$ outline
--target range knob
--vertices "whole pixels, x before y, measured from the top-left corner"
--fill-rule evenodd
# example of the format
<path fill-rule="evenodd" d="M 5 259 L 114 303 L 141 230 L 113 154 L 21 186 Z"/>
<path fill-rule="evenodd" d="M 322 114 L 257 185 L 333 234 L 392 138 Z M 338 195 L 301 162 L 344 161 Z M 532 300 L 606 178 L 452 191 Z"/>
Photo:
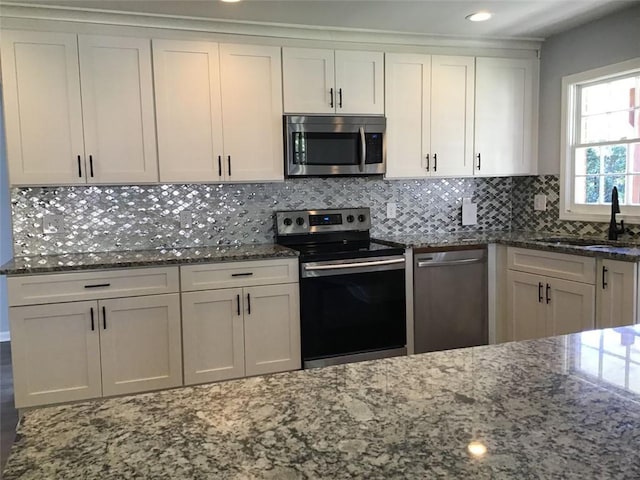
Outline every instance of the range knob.
<path fill-rule="evenodd" d="M 296 220 L 296 224 L 300 226 L 304 225 L 305 221 L 303 217 L 297 217 Z"/>
<path fill-rule="evenodd" d="M 283 222 L 285 226 L 289 226 L 292 225 L 293 222 L 292 222 L 291 218 L 285 218 L 283 221 Z"/>
<path fill-rule="evenodd" d="M 353 215 L 348 215 L 346 218 L 347 222 L 350 223 L 354 222 L 354 218 L 355 219 Z"/>
<path fill-rule="evenodd" d="M 366 220 L 366 216 L 364 214 L 360 214 L 359 216 L 358 214 L 358 221 L 360 222 L 364 222 Z"/>

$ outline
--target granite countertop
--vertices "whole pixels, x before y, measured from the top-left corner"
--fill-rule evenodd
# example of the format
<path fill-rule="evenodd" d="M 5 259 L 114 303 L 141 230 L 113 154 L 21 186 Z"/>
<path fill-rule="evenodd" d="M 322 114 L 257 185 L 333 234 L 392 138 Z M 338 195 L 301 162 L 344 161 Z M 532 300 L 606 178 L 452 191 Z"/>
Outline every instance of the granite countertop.
<path fill-rule="evenodd" d="M 227 245 L 184 248 L 104 252 L 22 257 L 17 257 L 0 267 L 0 273 L 9 275 L 42 273 L 105 268 L 137 267 L 150 266 L 237 261 L 265 259 L 283 257 L 298 257 L 297 251 L 273 244 L 248 244 L 246 245 Z"/>
<path fill-rule="evenodd" d="M 460 233 L 383 236 L 375 237 L 376 241 L 391 245 L 419 249 L 425 248 L 456 247 L 470 245 L 485 245 L 490 243 L 562 253 L 612 259 L 633 262 L 640 262 L 640 243 L 629 241 L 610 241 L 602 238 L 592 237 L 580 237 L 553 233 L 516 231 L 512 232 L 496 231 L 472 231 Z M 578 245 L 569 244 L 572 242 L 581 243 Z"/>
<path fill-rule="evenodd" d="M 24 416 L 4 474 L 5 480 L 54 478 L 59 479 L 279 479 L 416 478 L 531 479 L 623 479 L 640 478 L 640 325 L 536 340 L 394 358 L 247 379 L 29 411 Z M 472 440 L 486 446 L 486 454 L 472 455 L 467 449 Z"/>

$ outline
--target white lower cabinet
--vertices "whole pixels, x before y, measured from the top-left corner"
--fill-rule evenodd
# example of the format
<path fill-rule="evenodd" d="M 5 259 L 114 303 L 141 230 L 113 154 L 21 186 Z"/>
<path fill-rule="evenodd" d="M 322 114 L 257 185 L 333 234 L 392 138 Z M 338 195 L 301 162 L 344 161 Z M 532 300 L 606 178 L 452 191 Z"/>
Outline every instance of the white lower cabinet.
<path fill-rule="evenodd" d="M 596 328 L 608 328 L 633 324 L 639 322 L 637 317 L 638 311 L 637 305 L 638 297 L 638 268 L 636 263 L 603 259 L 599 259 L 597 265 L 597 269 L 600 278 L 596 287 L 596 301 L 597 307 Z"/>
<path fill-rule="evenodd" d="M 97 302 L 93 301 L 46 305 L 15 307 L 10 308 L 11 336 L 15 402 L 17 408 L 100 397 L 102 393 L 99 338 L 97 312 Z M 94 317 L 92 321 L 91 315 L 92 308 Z"/>
<path fill-rule="evenodd" d="M 182 384 L 179 294 L 169 294 L 105 300 L 14 307 L 10 309 L 15 398 L 16 407 L 20 408 L 99 397 L 173 387 Z"/>
<path fill-rule="evenodd" d="M 507 314 L 509 321 L 507 332 L 509 341 L 517 341 L 578 332 L 594 328 L 595 306 L 594 298 L 595 294 L 593 285 L 527 273 L 509 270 L 507 274 L 508 296 Z"/>
<path fill-rule="evenodd" d="M 595 258 L 510 247 L 507 250 L 507 341 L 517 341 L 578 332 L 595 328 Z"/>
<path fill-rule="evenodd" d="M 224 264 L 198 265 L 181 267 L 182 289 L 182 317 L 185 384 L 196 384 L 255 375 L 301 369 L 299 302 L 299 284 L 292 283 L 291 268 L 297 264 L 296 260 L 284 259 L 279 260 L 239 262 Z M 191 291 L 204 285 L 216 285 L 216 289 Z M 283 274 L 265 275 L 265 271 L 273 273 L 282 271 Z"/>

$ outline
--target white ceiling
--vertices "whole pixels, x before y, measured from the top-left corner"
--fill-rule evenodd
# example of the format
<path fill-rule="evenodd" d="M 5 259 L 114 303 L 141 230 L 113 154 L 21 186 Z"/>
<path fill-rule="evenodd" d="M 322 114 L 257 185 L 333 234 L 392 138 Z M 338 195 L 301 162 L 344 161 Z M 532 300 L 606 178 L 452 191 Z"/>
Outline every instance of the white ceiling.
<path fill-rule="evenodd" d="M 599 18 L 609 13 L 640 3 L 638 0 L 496 0 L 480 1 L 452 0 L 244 0 L 239 3 L 224 3 L 218 0 L 21 0 L 21 4 L 35 4 L 52 5 L 84 9 L 94 9 L 166 15 L 325 27 L 390 31 L 431 35 L 448 35 L 481 38 L 535 38 L 540 39 Z M 465 16 L 480 10 L 487 10 L 495 14 L 489 22 L 473 23 L 465 20 Z"/>

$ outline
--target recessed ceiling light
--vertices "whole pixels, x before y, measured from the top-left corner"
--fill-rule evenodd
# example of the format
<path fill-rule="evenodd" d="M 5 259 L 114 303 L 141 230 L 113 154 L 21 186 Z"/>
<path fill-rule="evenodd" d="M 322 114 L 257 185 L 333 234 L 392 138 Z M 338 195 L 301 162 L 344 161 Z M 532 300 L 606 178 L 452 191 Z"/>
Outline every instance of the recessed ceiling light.
<path fill-rule="evenodd" d="M 474 22 L 480 22 L 488 20 L 492 17 L 492 14 L 488 12 L 482 11 L 481 12 L 477 12 L 469 15 L 465 17 L 467 19 Z"/>
<path fill-rule="evenodd" d="M 236 3 L 242 0 L 220 0 L 227 3 Z"/>

